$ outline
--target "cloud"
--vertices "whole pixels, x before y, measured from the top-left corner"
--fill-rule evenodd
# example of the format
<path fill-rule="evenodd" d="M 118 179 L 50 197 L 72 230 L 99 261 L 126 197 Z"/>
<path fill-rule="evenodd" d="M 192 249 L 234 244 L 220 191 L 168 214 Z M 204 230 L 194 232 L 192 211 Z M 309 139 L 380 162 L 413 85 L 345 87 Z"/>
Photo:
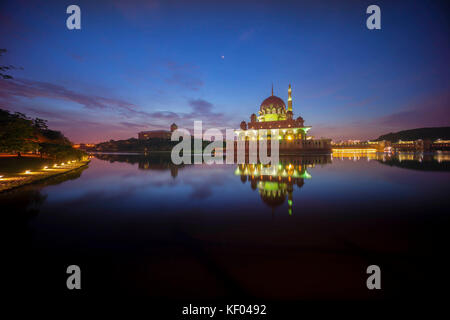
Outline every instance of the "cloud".
<path fill-rule="evenodd" d="M 78 62 L 83 62 L 85 61 L 85 57 L 82 55 L 71 52 L 68 52 L 69 57 L 70 57 L 74 60 Z"/>
<path fill-rule="evenodd" d="M 116 0 L 112 2 L 113 7 L 127 19 L 136 23 L 136 19 L 146 18 L 146 13 L 154 10 L 160 8 L 160 2 L 153 0 L 129 0 L 125 1 L 121 0 Z"/>
<path fill-rule="evenodd" d="M 237 119 L 230 115 L 227 115 L 221 112 L 213 112 L 214 106 L 212 103 L 202 99 L 191 99 L 187 101 L 192 110 L 190 113 L 183 115 L 184 119 L 191 121 L 191 127 L 194 120 L 202 120 L 204 123 L 204 129 L 206 129 L 205 126 L 207 126 L 221 129 L 228 128 L 234 128 L 236 123 L 238 123 Z"/>
<path fill-rule="evenodd" d="M 189 104 L 193 109 L 193 111 L 197 113 L 201 113 L 205 114 L 206 113 L 210 113 L 213 106 L 211 103 L 201 99 L 196 99 L 198 100 L 193 99 L 191 100 L 189 100 Z"/>
<path fill-rule="evenodd" d="M 134 123 L 128 122 L 121 122 L 119 123 L 125 127 L 130 128 L 138 128 L 147 127 L 147 125 L 143 124 Z"/>
<path fill-rule="evenodd" d="M 147 111 L 129 101 L 97 95 L 85 94 L 71 90 L 63 86 L 45 82 L 34 81 L 22 79 L 8 81 L 4 80 L 0 81 L 0 107 L 12 111 L 19 111 L 33 117 L 41 117 L 49 120 L 49 125 L 53 128 L 61 131 L 76 142 L 98 142 L 111 139 L 124 139 L 135 135 L 137 131 L 160 129 L 167 129 L 172 122 L 176 122 L 181 127 L 192 128 L 195 120 L 203 121 L 205 129 L 212 127 L 223 128 L 228 124 L 230 128 L 238 122 L 220 112 L 215 112 L 213 103 L 202 99 L 186 99 L 187 112 L 176 112 L 164 110 Z M 68 110 L 58 106 L 58 101 L 69 101 L 81 106 L 80 110 L 72 109 Z M 44 104 L 38 98 L 54 99 L 57 103 Z M 175 64 L 174 68 L 185 68 Z M 92 121 L 93 117 L 99 121 Z"/>
<path fill-rule="evenodd" d="M 245 31 L 239 36 L 239 40 L 241 41 L 245 41 L 247 40 L 254 34 L 255 30 L 256 29 L 252 28 L 250 29 Z"/>
<path fill-rule="evenodd" d="M 330 137 L 337 140 L 356 139 L 374 139 L 383 134 L 391 132 L 397 132 L 403 130 L 426 127 L 446 126 L 450 125 L 450 92 L 442 92 L 407 104 L 402 110 L 394 112 L 372 119 L 358 121 L 354 121 L 349 123 L 332 125 L 326 124 L 318 124 L 312 127 L 311 133 L 317 136 Z"/>
<path fill-rule="evenodd" d="M 136 106 L 133 104 L 123 100 L 79 93 L 66 88 L 60 85 L 56 85 L 51 83 L 35 81 L 23 79 L 15 79 L 17 80 L 0 81 L 0 99 L 12 101 L 17 97 L 23 97 L 32 99 L 37 97 L 70 101 L 81 105 L 88 109 L 111 109 L 122 110 L 130 112 L 136 112 Z"/>
<path fill-rule="evenodd" d="M 165 81 L 169 84 L 174 85 L 191 90 L 196 91 L 200 89 L 204 85 L 203 81 L 199 78 L 198 73 L 198 67 L 194 65 L 188 64 L 181 64 L 171 61 L 166 64 L 168 69 L 171 74 Z"/>
<path fill-rule="evenodd" d="M 149 117 L 158 119 L 169 120 L 177 119 L 180 117 L 179 114 L 169 111 L 155 111 L 157 112 L 148 113 L 148 115 Z"/>
<path fill-rule="evenodd" d="M 382 117 L 376 120 L 376 122 L 383 126 L 392 127 L 413 128 L 431 126 L 446 126 L 450 124 L 450 92 L 445 92 L 441 94 L 423 99 L 419 102 L 415 102 L 403 110 Z"/>
<path fill-rule="evenodd" d="M 370 97 L 356 101 L 349 102 L 340 106 L 339 106 L 335 109 L 339 109 L 343 110 L 347 109 L 360 108 L 367 106 L 375 102 L 378 98 L 376 97 Z"/>

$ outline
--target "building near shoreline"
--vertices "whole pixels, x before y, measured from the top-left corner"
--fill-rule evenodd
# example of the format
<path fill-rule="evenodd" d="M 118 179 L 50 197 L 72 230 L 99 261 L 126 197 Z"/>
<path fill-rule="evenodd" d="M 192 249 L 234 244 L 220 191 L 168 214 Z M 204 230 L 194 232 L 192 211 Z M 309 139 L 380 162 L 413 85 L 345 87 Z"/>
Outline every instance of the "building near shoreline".
<path fill-rule="evenodd" d="M 315 139 L 307 134 L 312 126 L 305 126 L 304 119 L 300 116 L 294 119 L 292 93 L 291 85 L 289 85 L 288 92 L 288 100 L 287 109 L 284 101 L 273 94 L 273 87 L 272 94 L 261 103 L 259 113 L 250 115 L 250 122 L 242 121 L 240 125 L 240 129 L 235 131 L 238 141 L 246 140 L 246 150 L 248 151 L 249 142 L 253 140 L 265 140 L 278 139 L 280 152 L 285 153 L 300 153 L 306 151 L 331 152 L 331 139 Z M 270 149 L 270 142 L 268 146 Z"/>
<path fill-rule="evenodd" d="M 145 140 L 154 138 L 170 140 L 172 132 L 176 130 L 178 128 L 176 124 L 174 122 L 170 127 L 170 131 L 165 130 L 161 130 L 143 131 L 138 133 L 138 139 L 141 140 Z"/>
<path fill-rule="evenodd" d="M 434 141 L 427 139 L 418 139 L 416 140 L 400 140 L 393 142 L 383 140 L 381 141 L 367 141 L 351 140 L 336 142 L 332 142 L 332 148 L 333 152 L 405 152 L 422 152 L 445 151 L 450 151 L 450 140 L 438 139 Z"/>
<path fill-rule="evenodd" d="M 341 152 L 345 153 L 352 152 L 358 153 L 359 152 L 381 152 L 390 151 L 390 143 L 386 141 L 371 141 L 349 140 L 345 140 L 347 141 L 332 142 L 332 148 L 333 152 Z"/>
<path fill-rule="evenodd" d="M 423 151 L 427 152 L 438 151 L 450 151 L 450 140 L 446 140 L 438 139 L 433 141 L 426 139 L 420 139 L 416 140 L 406 141 L 400 140 L 394 143 L 392 143 L 392 147 L 394 151 Z"/>

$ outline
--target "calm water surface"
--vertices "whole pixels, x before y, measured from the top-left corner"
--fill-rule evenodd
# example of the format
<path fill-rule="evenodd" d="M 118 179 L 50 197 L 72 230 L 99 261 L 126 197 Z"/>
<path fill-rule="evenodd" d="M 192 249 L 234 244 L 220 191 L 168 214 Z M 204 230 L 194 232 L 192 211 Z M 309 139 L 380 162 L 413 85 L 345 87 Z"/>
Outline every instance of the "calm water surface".
<path fill-rule="evenodd" d="M 399 158 L 380 155 L 360 156 L 315 156 L 282 158 L 274 172 L 260 166 L 242 165 L 193 165 L 175 166 L 165 156 L 117 155 L 97 155 L 86 168 L 55 179 L 0 195 L 0 203 L 6 210 L 14 236 L 10 239 L 14 257 L 12 276 L 16 281 L 19 294 L 69 295 L 65 285 L 65 268 L 72 264 L 80 265 L 83 276 L 83 296 L 111 295 L 144 296 L 159 299 L 253 299 L 260 301 L 295 301 L 301 299 L 369 299 L 394 298 L 436 294 L 440 278 L 437 267 L 446 250 L 448 219 L 450 169 L 448 156 L 442 155 L 403 155 Z M 380 265 L 382 272 L 382 290 L 377 292 L 366 290 L 366 267 L 372 264 Z M 35 272 L 29 273 L 30 264 Z"/>

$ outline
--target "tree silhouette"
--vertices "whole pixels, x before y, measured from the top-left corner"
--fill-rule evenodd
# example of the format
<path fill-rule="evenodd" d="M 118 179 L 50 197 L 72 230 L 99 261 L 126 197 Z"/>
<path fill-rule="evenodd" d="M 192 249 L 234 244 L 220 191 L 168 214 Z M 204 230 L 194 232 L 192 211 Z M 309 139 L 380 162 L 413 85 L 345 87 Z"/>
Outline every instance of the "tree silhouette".
<path fill-rule="evenodd" d="M 0 109 L 0 152 L 15 153 L 20 156 L 22 152 L 31 152 L 39 150 L 39 154 L 62 159 L 81 159 L 84 154 L 82 151 L 73 148 L 71 143 L 61 132 L 49 129 L 46 120 L 38 118 L 33 119 L 28 117 L 24 114 L 19 112 L 11 113 L 6 110 Z"/>
<path fill-rule="evenodd" d="M 36 149 L 38 145 L 34 142 L 35 138 L 35 132 L 33 126 L 33 121 L 25 116 L 24 114 L 17 112 L 12 114 L 5 110 L 0 109 L 0 152 L 16 153 L 20 156 L 21 151 L 22 152 L 32 151 Z"/>
<path fill-rule="evenodd" d="M 7 79 L 12 79 L 14 78 L 10 75 L 5 72 L 7 72 L 12 70 L 17 69 L 17 68 L 11 65 L 0 65 L 0 78 Z M 5 49 L 0 48 L 0 57 L 5 53 L 8 51 Z M 21 67 L 20 69 L 22 69 Z"/>

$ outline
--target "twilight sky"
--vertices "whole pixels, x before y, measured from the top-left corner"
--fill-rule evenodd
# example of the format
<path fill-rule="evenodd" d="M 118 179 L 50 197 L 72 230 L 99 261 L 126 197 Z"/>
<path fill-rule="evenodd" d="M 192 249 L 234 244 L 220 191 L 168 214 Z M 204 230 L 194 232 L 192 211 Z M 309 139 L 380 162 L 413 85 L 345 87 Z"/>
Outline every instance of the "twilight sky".
<path fill-rule="evenodd" d="M 223 1 L 171 1 L 165 0 L 129 1 L 49 1 L 2 0 L 0 4 L 0 47 L 9 50 L 0 60 L 1 65 L 9 64 L 24 68 L 12 71 L 15 80 L 0 80 L 0 108 L 23 112 L 30 116 L 48 119 L 50 128 L 60 130 L 74 142 L 95 142 L 136 137 L 138 131 L 167 128 L 173 121 L 181 127 L 192 128 L 194 120 L 203 120 L 205 127 L 238 128 L 240 121 L 249 119 L 251 113 L 256 113 L 263 99 L 270 95 L 272 82 L 275 94 L 287 102 L 287 84 L 292 83 L 294 117 L 301 115 L 315 137 L 329 137 L 335 139 L 362 139 L 375 138 L 384 133 L 419 127 L 450 125 L 449 9 L 445 2 L 433 1 Z M 67 30 L 66 25 L 66 7 L 75 3 L 81 7 L 81 30 Z M 365 9 L 373 3 L 381 7 L 381 30 L 367 30 Z"/>

